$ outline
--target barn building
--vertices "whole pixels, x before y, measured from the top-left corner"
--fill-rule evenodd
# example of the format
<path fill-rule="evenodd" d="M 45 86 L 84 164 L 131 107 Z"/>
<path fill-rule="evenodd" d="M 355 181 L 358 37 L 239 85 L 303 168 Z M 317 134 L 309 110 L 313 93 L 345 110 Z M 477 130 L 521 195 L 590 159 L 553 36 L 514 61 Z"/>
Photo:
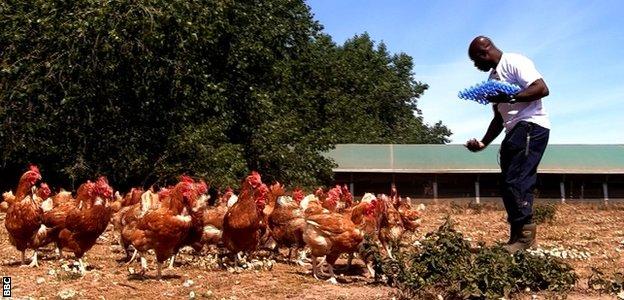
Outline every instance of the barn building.
<path fill-rule="evenodd" d="M 478 201 L 484 197 L 499 197 L 499 145 L 491 145 L 481 152 L 473 153 L 469 151 L 462 145 L 442 145 L 384 144 L 338 144 L 335 149 L 326 154 L 338 164 L 334 169 L 336 183 L 349 185 L 353 194 L 357 196 L 367 192 L 388 193 L 390 183 L 394 182 L 402 195 L 421 199 L 458 198 L 474 198 Z M 538 170 L 538 180 L 536 186 L 536 198 L 568 200 L 585 199 L 624 199 L 624 145 L 575 145 L 562 144 L 548 146 Z"/>

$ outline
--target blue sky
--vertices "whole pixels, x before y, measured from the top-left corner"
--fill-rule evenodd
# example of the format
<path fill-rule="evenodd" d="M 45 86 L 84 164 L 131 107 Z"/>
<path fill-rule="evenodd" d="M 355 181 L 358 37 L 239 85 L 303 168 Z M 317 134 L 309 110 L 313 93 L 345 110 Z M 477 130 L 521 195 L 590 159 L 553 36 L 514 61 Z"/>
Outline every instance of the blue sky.
<path fill-rule="evenodd" d="M 323 0 L 306 0 L 317 20 L 324 26 L 324 31 L 340 44 L 356 34 L 367 32 L 377 42 L 384 42 L 392 53 L 404 52 L 413 58 L 415 80 L 429 84 L 429 88 L 418 102 L 426 123 L 432 124 L 440 120 L 453 131 L 452 143 L 463 143 L 471 137 L 481 139 L 492 117 L 491 107 L 456 98 L 458 91 L 486 79 L 487 74 L 476 70 L 467 56 L 467 46 L 476 35 L 487 35 L 502 51 L 521 53 L 531 58 L 549 86 L 550 96 L 543 100 L 552 124 L 550 143 L 565 144 L 624 144 L 624 21 L 624 1 L 475 1 Z M 503 134 L 493 143 L 500 143 Z"/>

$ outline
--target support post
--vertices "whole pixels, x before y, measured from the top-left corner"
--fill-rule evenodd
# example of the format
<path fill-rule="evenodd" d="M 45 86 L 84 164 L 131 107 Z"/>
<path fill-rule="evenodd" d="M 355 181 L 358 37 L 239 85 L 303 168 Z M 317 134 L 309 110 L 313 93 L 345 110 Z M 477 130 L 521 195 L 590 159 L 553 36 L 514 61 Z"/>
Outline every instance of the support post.
<path fill-rule="evenodd" d="M 607 204 L 609 199 L 608 192 L 608 184 L 607 182 L 603 182 L 602 188 L 603 186 L 603 192 L 604 200 L 605 204 Z"/>
<path fill-rule="evenodd" d="M 580 199 L 583 200 L 584 200 L 584 189 L 585 191 L 584 187 L 585 185 L 583 181 L 581 184 Z"/>
<path fill-rule="evenodd" d="M 478 179 L 475 182 L 475 200 L 476 204 L 480 204 L 480 183 Z"/>
<path fill-rule="evenodd" d="M 354 186 L 353 177 L 353 173 L 350 173 L 350 177 L 349 190 L 352 196 L 356 196 L 354 194 Z"/>
<path fill-rule="evenodd" d="M 438 187 L 437 176 L 438 175 L 434 176 L 433 187 L 433 196 L 436 201 L 438 198 Z"/>
<path fill-rule="evenodd" d="M 563 181 L 561 181 L 560 184 L 560 191 L 561 203 L 565 203 L 565 186 Z"/>

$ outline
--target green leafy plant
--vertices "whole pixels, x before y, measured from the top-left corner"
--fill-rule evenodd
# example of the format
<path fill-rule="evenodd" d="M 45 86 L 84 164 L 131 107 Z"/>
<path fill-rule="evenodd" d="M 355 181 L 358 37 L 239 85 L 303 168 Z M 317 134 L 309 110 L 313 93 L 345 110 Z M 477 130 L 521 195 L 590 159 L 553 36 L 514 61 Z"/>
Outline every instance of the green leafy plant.
<path fill-rule="evenodd" d="M 533 220 L 536 224 L 540 224 L 548 222 L 548 223 L 552 222 L 555 218 L 557 209 L 556 205 L 551 203 L 546 203 L 548 204 L 538 204 L 534 205 L 533 212 Z"/>
<path fill-rule="evenodd" d="M 613 276 L 609 277 L 603 272 L 596 268 L 592 268 L 592 273 L 588 279 L 588 286 L 592 289 L 600 292 L 609 294 L 616 295 L 621 299 L 624 299 L 624 273 L 620 272 L 616 272 Z"/>
<path fill-rule="evenodd" d="M 454 230 L 451 218 L 446 221 L 437 231 L 427 234 L 418 248 L 404 248 L 396 254 L 396 260 L 383 259 L 378 262 L 381 266 L 381 276 L 385 278 L 387 284 L 398 287 L 398 298 L 429 298 L 439 294 L 446 298 L 475 299 L 508 297 L 512 294 L 520 292 L 527 288 L 535 291 L 544 290 L 556 292 L 564 292 L 572 288 L 578 278 L 569 265 L 553 257 L 537 257 L 524 252 L 511 255 L 499 246 L 486 247 L 482 244 L 477 248 L 472 248 L 469 242 L 458 232 Z M 374 255 L 377 260 L 381 256 Z"/>
<path fill-rule="evenodd" d="M 472 201 L 468 204 L 468 208 L 472 211 L 473 214 L 481 214 L 485 209 L 485 208 L 484 204 L 480 203 L 472 202 Z"/>

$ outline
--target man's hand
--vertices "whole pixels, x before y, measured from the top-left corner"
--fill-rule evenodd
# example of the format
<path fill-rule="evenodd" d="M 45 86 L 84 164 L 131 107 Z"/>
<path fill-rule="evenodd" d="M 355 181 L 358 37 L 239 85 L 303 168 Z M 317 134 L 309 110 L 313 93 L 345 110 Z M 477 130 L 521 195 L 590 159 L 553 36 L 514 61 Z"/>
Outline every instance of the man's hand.
<path fill-rule="evenodd" d="M 484 143 L 473 138 L 473 139 L 470 140 L 466 142 L 465 147 L 469 150 L 473 152 L 477 152 L 483 150 L 486 146 Z"/>
<path fill-rule="evenodd" d="M 507 94 L 499 90 L 497 95 L 487 97 L 487 100 L 491 103 L 508 103 L 514 97 L 512 96 Z"/>

